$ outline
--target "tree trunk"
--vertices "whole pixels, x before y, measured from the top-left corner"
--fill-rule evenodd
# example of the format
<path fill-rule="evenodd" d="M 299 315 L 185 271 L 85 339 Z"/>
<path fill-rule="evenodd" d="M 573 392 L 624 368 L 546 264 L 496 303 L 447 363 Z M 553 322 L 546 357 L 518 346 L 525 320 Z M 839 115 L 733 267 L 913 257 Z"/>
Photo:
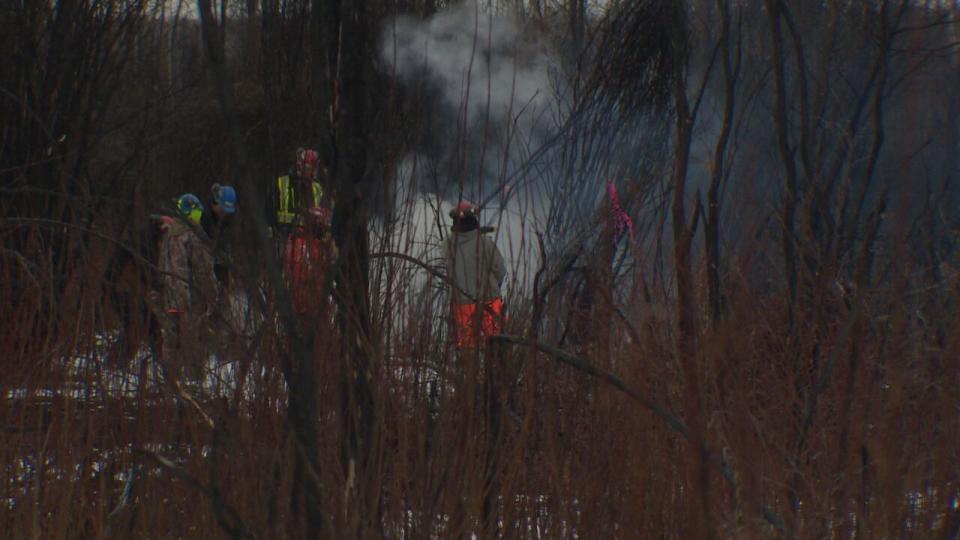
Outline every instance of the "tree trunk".
<path fill-rule="evenodd" d="M 585 17 L 586 5 L 585 0 L 569 0 L 568 5 L 570 30 L 571 48 L 571 59 L 575 66 L 583 49 L 584 44 L 585 26 Z"/>
<path fill-rule="evenodd" d="M 683 536 L 687 538 L 710 538 L 710 530 L 708 469 L 704 450 L 705 436 L 702 419 L 699 378 L 699 368 L 696 355 L 695 308 L 691 262 L 690 256 L 693 232 L 688 226 L 685 208 L 686 184 L 694 118 L 690 111 L 686 93 L 686 81 L 682 70 L 678 70 L 674 82 L 674 98 L 676 109 L 676 132 L 673 177 L 672 221 L 674 245 L 674 257 L 677 299 L 677 331 L 676 352 L 683 378 L 683 404 L 684 416 L 691 433 L 691 442 L 688 446 L 687 458 L 684 465 L 686 472 L 686 526 Z"/>
<path fill-rule="evenodd" d="M 714 152 L 713 167 L 707 195 L 707 215 L 705 226 L 706 270 L 710 320 L 713 327 L 717 325 L 721 316 L 720 249 L 720 219 L 721 211 L 720 190 L 726 176 L 725 158 L 734 120 L 735 94 L 740 62 L 739 58 L 740 40 L 737 41 L 737 60 L 735 65 L 730 56 L 733 52 L 731 45 L 730 8 L 728 0 L 718 0 L 718 8 L 720 12 L 722 26 L 720 47 L 724 81 L 724 95 L 723 118 L 721 129 Z"/>
<path fill-rule="evenodd" d="M 257 233 L 255 237 L 259 253 L 264 254 L 269 286 L 277 298 L 279 317 L 290 343 L 284 361 L 284 374 L 289 391 L 287 416 L 298 450 L 295 462 L 295 478 L 291 500 L 292 514 L 290 522 L 297 529 L 289 532 L 292 537 L 315 538 L 320 537 L 325 525 L 318 480 L 319 464 L 317 389 L 312 336 L 302 333 L 294 313 L 291 298 L 282 278 L 277 257 L 268 255 L 275 253 L 272 242 L 267 236 L 265 216 L 258 212 L 249 212 Z M 235 103 L 225 68 L 222 45 L 212 14 L 210 0 L 198 0 L 204 41 L 224 119 L 229 127 L 231 152 L 238 168 L 240 193 L 257 193 L 257 184 L 251 176 L 242 142 L 236 134 L 241 133 L 237 120 Z"/>
<path fill-rule="evenodd" d="M 311 110 L 310 121 L 311 131 L 319 135 L 320 141 L 319 149 L 322 162 L 329 168 L 330 182 L 335 182 L 336 173 L 334 167 L 337 160 L 336 149 L 336 120 L 338 116 L 340 87 L 338 58 L 340 53 L 344 9 L 339 1 L 312 0 L 310 27 L 311 61 Z M 353 41 L 357 37 L 344 35 L 343 39 Z"/>
<path fill-rule="evenodd" d="M 367 470 L 372 449 L 374 411 L 371 356 L 375 341 L 371 333 L 369 297 L 368 195 L 370 178 L 368 162 L 368 105 L 371 68 L 369 53 L 370 44 L 368 14 L 365 0 L 348 0 L 330 15 L 343 14 L 339 34 L 342 38 L 339 54 L 342 63 L 336 68 L 330 89 L 333 101 L 331 118 L 334 129 L 332 172 L 336 180 L 336 202 L 332 232 L 339 251 L 335 285 L 338 314 L 337 321 L 342 339 L 341 348 L 340 410 L 341 416 L 341 465 L 347 481 L 344 492 L 344 532 L 347 537 L 366 537 L 373 533 L 360 529 L 365 524 L 377 524 L 380 520 L 370 517 L 375 510 L 377 493 L 362 484 L 361 480 L 373 479 Z"/>
<path fill-rule="evenodd" d="M 781 4 L 779 0 L 766 0 L 768 14 L 771 25 L 771 38 L 774 51 L 773 60 L 775 83 L 774 126 L 778 143 L 778 149 L 786 172 L 785 191 L 782 203 L 783 235 L 782 244 L 788 291 L 788 319 L 792 328 L 794 322 L 797 297 L 798 275 L 795 244 L 796 240 L 795 219 L 798 188 L 796 164 L 790 147 L 786 97 L 786 78 L 784 62 L 784 46 L 781 25 Z"/>

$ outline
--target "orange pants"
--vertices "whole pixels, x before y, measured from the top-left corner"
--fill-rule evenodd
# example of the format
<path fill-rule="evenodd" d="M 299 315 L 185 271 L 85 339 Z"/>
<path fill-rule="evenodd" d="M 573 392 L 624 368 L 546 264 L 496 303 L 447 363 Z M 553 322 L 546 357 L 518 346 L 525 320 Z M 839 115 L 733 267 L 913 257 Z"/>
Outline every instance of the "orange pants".
<path fill-rule="evenodd" d="M 502 331 L 504 302 L 500 297 L 487 302 L 472 304 L 452 304 L 452 310 L 457 348 L 473 348 L 478 345 L 479 337 L 487 337 L 498 334 Z"/>

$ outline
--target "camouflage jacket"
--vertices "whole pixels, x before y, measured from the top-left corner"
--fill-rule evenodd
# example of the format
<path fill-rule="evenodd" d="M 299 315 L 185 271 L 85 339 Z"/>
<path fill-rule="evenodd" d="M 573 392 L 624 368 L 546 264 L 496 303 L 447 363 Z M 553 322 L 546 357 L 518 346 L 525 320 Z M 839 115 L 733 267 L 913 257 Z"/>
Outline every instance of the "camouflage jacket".
<path fill-rule="evenodd" d="M 196 314 L 203 313 L 213 305 L 216 299 L 217 288 L 213 267 L 214 261 L 209 242 L 202 230 L 182 220 L 169 218 L 165 222 L 164 231 L 159 242 L 158 265 L 163 277 L 164 293 L 164 308 L 169 312 L 186 312 Z"/>

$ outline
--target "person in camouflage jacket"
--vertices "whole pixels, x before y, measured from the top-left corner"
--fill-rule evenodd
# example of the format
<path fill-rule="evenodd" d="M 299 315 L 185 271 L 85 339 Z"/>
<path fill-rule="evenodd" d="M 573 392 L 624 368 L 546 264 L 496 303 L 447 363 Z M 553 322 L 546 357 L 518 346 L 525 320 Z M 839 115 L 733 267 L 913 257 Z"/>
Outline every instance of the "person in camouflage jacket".
<path fill-rule="evenodd" d="M 198 198 L 189 193 L 178 198 L 179 217 L 161 216 L 161 228 L 158 250 L 158 267 L 161 274 L 163 315 L 166 320 L 163 343 L 163 357 L 174 358 L 182 362 L 186 342 L 196 335 L 202 327 L 202 322 L 216 303 L 218 287 L 214 271 L 214 259 L 210 243 L 199 223 L 203 208 Z M 194 362 L 194 377 L 198 375 L 198 365 Z"/>

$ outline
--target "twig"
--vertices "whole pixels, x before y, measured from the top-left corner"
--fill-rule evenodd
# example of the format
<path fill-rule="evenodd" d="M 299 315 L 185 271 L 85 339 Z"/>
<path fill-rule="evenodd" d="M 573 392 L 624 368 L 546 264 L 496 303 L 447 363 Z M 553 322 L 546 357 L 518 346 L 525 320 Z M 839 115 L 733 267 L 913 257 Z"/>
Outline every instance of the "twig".
<path fill-rule="evenodd" d="M 490 339 L 534 348 L 574 368 L 604 381 L 626 394 L 666 422 L 668 426 L 689 442 L 693 443 L 697 441 L 685 423 L 661 404 L 645 396 L 630 386 L 618 376 L 570 353 L 539 341 L 532 340 L 517 336 L 500 334 L 489 338 Z M 770 508 L 764 504 L 744 487 L 738 484 L 736 474 L 725 460 L 707 446 L 705 442 L 700 442 L 700 450 L 707 461 L 717 467 L 724 478 L 736 489 L 740 491 L 755 504 L 767 522 L 783 534 L 787 534 L 787 529 L 782 519 Z"/>
<path fill-rule="evenodd" d="M 175 390 L 177 395 L 197 410 L 206 424 L 212 429 L 216 429 L 216 425 L 213 419 L 204 410 L 201 405 L 197 402 L 195 398 L 188 394 L 182 387 L 178 381 L 171 381 L 171 384 Z"/>
<path fill-rule="evenodd" d="M 107 516 L 107 520 L 111 521 L 117 517 L 121 511 L 125 509 L 128 506 L 137 474 L 137 466 L 135 464 L 130 467 L 127 480 L 124 486 L 120 501 L 113 511 Z"/>
<path fill-rule="evenodd" d="M 306 449 L 301 441 L 299 436 L 295 434 L 293 438 L 294 444 L 297 451 L 304 463 L 309 480 L 315 484 L 319 493 L 323 492 L 325 488 L 314 463 L 307 453 Z M 321 514 L 322 522 L 322 527 L 327 533 L 329 538 L 333 538 L 336 536 L 332 524 L 325 514 Z"/>
<path fill-rule="evenodd" d="M 225 502 L 221 498 L 217 493 L 205 486 L 179 466 L 168 459 L 154 452 L 143 449 L 135 449 L 134 453 L 148 458 L 156 463 L 162 468 L 168 471 L 175 477 L 185 482 L 209 499 L 212 505 L 218 524 L 233 537 L 256 538 L 247 528 L 237 512 Z"/>

